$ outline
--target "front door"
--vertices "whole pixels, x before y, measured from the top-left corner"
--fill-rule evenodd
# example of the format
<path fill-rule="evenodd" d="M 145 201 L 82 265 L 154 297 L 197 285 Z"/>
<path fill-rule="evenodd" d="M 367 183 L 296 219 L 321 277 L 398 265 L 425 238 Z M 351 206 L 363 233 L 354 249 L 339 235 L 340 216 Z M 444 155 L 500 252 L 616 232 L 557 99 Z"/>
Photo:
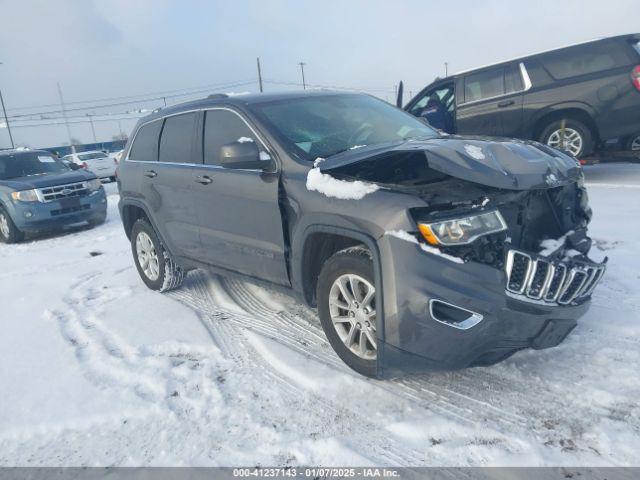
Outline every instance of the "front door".
<path fill-rule="evenodd" d="M 459 81 L 463 95 L 459 95 L 456 115 L 457 133 L 464 135 L 479 135 L 512 137 L 521 135 L 523 98 L 522 83 L 519 71 L 515 65 L 494 67 L 480 72 L 466 74 Z"/>
<path fill-rule="evenodd" d="M 268 155 L 266 146 L 239 112 L 226 108 L 216 108 L 204 112 L 202 133 L 203 163 L 193 168 L 192 181 L 197 214 L 200 227 L 201 258 L 210 264 L 284 285 L 289 284 L 285 258 L 285 245 L 281 212 L 279 206 L 279 173 L 256 170 L 231 169 L 220 167 L 220 149 L 223 145 L 235 142 L 256 142 L 262 155 Z"/>

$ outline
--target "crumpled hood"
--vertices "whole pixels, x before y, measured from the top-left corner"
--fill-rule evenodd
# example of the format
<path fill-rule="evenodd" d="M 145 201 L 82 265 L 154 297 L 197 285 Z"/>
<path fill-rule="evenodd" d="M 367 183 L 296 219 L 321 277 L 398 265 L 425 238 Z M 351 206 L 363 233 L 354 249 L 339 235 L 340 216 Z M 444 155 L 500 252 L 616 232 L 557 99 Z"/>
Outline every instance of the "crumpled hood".
<path fill-rule="evenodd" d="M 80 182 L 90 180 L 96 178 L 95 174 L 84 170 L 71 171 L 59 173 L 50 173 L 46 174 L 15 178 L 8 180 L 0 180 L 0 184 L 13 189 L 17 191 L 22 190 L 27 190 L 37 188 L 44 188 L 52 186 L 62 185 Z"/>
<path fill-rule="evenodd" d="M 395 152 L 407 152 L 422 150 L 431 169 L 464 180 L 496 188 L 523 190 L 547 188 L 565 185 L 576 181 L 580 175 L 580 164 L 571 157 L 537 142 L 483 137 L 448 136 L 422 140 L 410 140 L 399 143 L 379 145 L 359 148 L 338 154 L 327 159 L 319 164 L 320 171 L 325 172 L 336 171 L 342 167 L 364 161 L 370 161 L 379 156 L 381 161 Z"/>

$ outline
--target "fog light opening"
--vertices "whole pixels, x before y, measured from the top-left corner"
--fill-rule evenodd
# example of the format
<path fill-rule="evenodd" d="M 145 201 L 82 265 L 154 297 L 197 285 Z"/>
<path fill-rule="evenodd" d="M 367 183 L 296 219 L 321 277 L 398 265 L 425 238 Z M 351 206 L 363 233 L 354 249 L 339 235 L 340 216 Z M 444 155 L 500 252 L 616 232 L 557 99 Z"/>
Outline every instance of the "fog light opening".
<path fill-rule="evenodd" d="M 457 329 L 465 330 L 471 328 L 479 323 L 483 320 L 483 315 L 441 300 L 431 299 L 429 302 L 429 311 L 431 318 L 438 322 Z"/>
<path fill-rule="evenodd" d="M 33 214 L 32 212 L 27 210 L 27 211 L 24 212 L 24 215 L 26 218 L 30 218 L 34 215 Z"/>

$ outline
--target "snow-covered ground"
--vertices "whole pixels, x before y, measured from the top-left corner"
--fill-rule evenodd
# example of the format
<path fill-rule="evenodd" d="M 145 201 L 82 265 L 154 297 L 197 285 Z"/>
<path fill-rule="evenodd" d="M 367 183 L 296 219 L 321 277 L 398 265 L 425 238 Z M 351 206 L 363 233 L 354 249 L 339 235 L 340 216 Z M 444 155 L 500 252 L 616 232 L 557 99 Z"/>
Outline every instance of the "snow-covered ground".
<path fill-rule="evenodd" d="M 164 295 L 148 291 L 137 275 L 117 213 L 115 184 L 106 185 L 109 195 L 108 223 L 98 228 L 44 238 L 17 245 L 0 245 L 0 353 L 0 465 L 413 465 L 638 465 L 640 442 L 640 239 L 640 220 L 635 207 L 640 196 L 640 165 L 605 165 L 586 168 L 594 215 L 591 234 L 610 257 L 609 269 L 594 297 L 592 308 L 570 337 L 557 348 L 541 351 L 525 351 L 496 366 L 449 373 L 432 373 L 389 381 L 372 381 L 359 376 L 343 365 L 326 342 L 315 313 L 286 296 L 246 283 L 201 272 L 190 273 L 183 289 Z"/>

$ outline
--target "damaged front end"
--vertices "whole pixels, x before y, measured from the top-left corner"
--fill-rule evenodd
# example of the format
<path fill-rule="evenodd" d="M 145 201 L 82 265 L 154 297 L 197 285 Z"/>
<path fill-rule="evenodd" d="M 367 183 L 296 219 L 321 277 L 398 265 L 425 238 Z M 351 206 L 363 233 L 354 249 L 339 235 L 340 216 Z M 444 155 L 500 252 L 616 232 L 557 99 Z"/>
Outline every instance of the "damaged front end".
<path fill-rule="evenodd" d="M 587 226 L 592 216 L 580 166 L 571 157 L 534 142 L 508 141 L 493 141 L 448 137 L 422 141 L 411 141 L 389 147 L 343 155 L 323 163 L 320 170 L 338 178 L 353 179 L 376 183 L 383 188 L 412 194 L 421 198 L 426 205 L 409 210 L 417 228 L 413 233 L 419 241 L 448 256 L 492 266 L 505 272 L 505 294 L 521 300 L 548 305 L 573 305 L 585 302 L 605 272 L 606 259 L 599 264 L 588 257 L 592 241 L 587 235 Z M 465 230 L 475 228 L 479 234 L 465 238 Z M 474 221 L 483 228 L 473 227 Z"/>

